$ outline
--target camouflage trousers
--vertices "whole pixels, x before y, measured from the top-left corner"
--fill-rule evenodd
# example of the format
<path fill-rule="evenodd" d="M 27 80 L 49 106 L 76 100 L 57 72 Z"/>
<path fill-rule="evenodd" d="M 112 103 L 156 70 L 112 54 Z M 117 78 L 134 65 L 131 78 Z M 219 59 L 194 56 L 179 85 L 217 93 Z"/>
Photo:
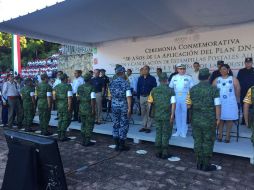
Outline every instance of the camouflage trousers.
<path fill-rule="evenodd" d="M 84 141 L 90 142 L 94 126 L 94 115 L 93 117 L 90 113 L 89 115 L 80 115 L 81 119 L 81 134 L 83 138 L 83 142 Z"/>
<path fill-rule="evenodd" d="M 127 138 L 127 134 L 129 129 L 129 122 L 127 114 L 127 109 L 116 108 L 112 107 L 113 121 L 113 133 L 112 131 L 113 138 L 118 138 L 122 140 L 125 140 Z"/>
<path fill-rule="evenodd" d="M 171 138 L 172 132 L 172 126 L 169 121 L 170 120 L 156 120 L 155 118 L 156 135 L 155 142 L 156 152 L 163 155 L 168 155 L 169 151 L 169 139 Z"/>
<path fill-rule="evenodd" d="M 24 110 L 23 125 L 25 128 L 30 128 L 32 125 L 34 116 L 35 112 L 34 114 L 34 109 L 31 109 L 31 107 L 27 108 L 29 107 L 24 107 L 23 110 Z"/>
<path fill-rule="evenodd" d="M 51 112 L 48 108 L 44 109 L 40 108 L 39 110 L 38 108 L 39 113 L 40 127 L 41 131 L 43 132 L 47 132 L 50 119 L 51 115 Z"/>
<path fill-rule="evenodd" d="M 253 144 L 254 147 L 254 116 L 251 114 L 249 114 L 249 119 L 248 124 L 249 122 L 249 128 L 251 129 L 252 133 L 251 140 Z"/>
<path fill-rule="evenodd" d="M 216 128 L 214 122 L 208 122 L 210 121 L 202 122 L 201 121 L 198 123 L 192 123 L 193 130 L 194 146 L 194 150 L 198 164 L 208 165 L 210 160 L 212 156 L 215 138 L 216 136 Z"/>
<path fill-rule="evenodd" d="M 69 111 L 58 111 L 58 133 L 65 133 L 71 122 L 71 113 L 67 112 Z M 67 108 L 65 109 L 67 110 Z"/>

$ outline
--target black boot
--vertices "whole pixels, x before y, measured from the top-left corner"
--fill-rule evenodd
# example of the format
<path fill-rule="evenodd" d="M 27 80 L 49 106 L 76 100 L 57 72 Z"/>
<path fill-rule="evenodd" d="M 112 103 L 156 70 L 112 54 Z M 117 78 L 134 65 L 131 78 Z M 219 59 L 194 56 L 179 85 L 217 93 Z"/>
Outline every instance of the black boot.
<path fill-rule="evenodd" d="M 202 170 L 203 166 L 203 164 L 201 163 L 197 163 L 197 168 L 198 170 Z"/>
<path fill-rule="evenodd" d="M 125 145 L 125 140 L 120 139 L 119 142 L 119 151 L 129 151 L 130 149 L 131 148 Z"/>
<path fill-rule="evenodd" d="M 60 132 L 61 136 L 60 134 L 60 139 L 58 139 L 62 142 L 67 141 L 70 139 L 66 136 L 66 132 L 64 131 Z"/>
<path fill-rule="evenodd" d="M 25 132 L 34 132 L 34 130 L 31 130 L 33 129 L 29 126 L 25 126 Z"/>
<path fill-rule="evenodd" d="M 85 135 L 82 135 L 82 146 L 86 146 L 86 147 L 95 145 L 95 143 L 90 141 L 90 138 L 86 138 Z"/>
<path fill-rule="evenodd" d="M 212 164 L 209 164 L 203 167 L 204 172 L 205 171 L 216 171 L 217 169 L 217 167 L 216 166 Z"/>
<path fill-rule="evenodd" d="M 114 138 L 115 146 L 115 151 L 119 151 L 119 138 Z"/>

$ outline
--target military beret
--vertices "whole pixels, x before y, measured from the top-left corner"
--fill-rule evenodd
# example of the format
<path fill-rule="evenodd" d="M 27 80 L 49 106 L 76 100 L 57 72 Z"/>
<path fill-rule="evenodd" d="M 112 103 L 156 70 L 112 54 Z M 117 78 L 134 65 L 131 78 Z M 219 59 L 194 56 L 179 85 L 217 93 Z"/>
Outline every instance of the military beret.
<path fill-rule="evenodd" d="M 121 72 L 125 72 L 125 68 L 121 66 L 119 68 L 118 66 L 115 70 L 116 74 Z"/>
<path fill-rule="evenodd" d="M 92 78 L 92 74 L 90 72 L 86 72 L 88 73 L 85 73 L 83 77 L 85 81 L 87 81 L 91 79 Z"/>
<path fill-rule="evenodd" d="M 217 60 L 217 65 L 223 65 L 224 63 L 224 61 L 220 60 L 218 62 Z"/>
<path fill-rule="evenodd" d="M 176 68 L 186 68 L 186 65 L 182 63 L 178 63 L 176 66 Z"/>
<path fill-rule="evenodd" d="M 68 79 L 68 75 L 65 73 L 60 76 L 60 80 L 64 80 Z"/>
<path fill-rule="evenodd" d="M 159 81 L 167 80 L 167 74 L 164 72 L 162 72 L 159 76 Z"/>
<path fill-rule="evenodd" d="M 210 74 L 209 69 L 207 68 L 203 68 L 199 70 L 199 76 L 203 77 L 204 76 L 209 76 Z"/>
<path fill-rule="evenodd" d="M 253 62 L 253 61 L 252 57 L 247 57 L 246 59 L 245 57 L 245 62 Z"/>

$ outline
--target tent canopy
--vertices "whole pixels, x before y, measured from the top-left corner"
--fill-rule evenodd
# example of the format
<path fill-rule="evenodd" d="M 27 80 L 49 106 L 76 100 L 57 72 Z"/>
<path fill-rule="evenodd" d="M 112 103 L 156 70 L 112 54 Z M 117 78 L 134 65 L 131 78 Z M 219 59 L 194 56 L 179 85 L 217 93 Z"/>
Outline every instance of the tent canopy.
<path fill-rule="evenodd" d="M 195 27 L 218 26 L 244 23 L 254 21 L 254 16 L 253 12 L 254 4 L 254 0 L 162 0 L 68 0 L 21 17 L 0 23 L 0 31 L 28 36 L 29 37 L 60 43 L 86 45 L 95 45 L 98 43 L 127 38 L 134 38 L 151 36 L 163 34 L 179 30 Z"/>

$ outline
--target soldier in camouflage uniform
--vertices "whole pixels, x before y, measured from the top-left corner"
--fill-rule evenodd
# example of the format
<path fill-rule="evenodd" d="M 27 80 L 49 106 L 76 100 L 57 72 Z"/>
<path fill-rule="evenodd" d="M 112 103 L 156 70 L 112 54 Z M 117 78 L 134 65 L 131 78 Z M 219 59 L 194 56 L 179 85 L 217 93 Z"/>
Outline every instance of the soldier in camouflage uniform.
<path fill-rule="evenodd" d="M 250 87 L 252 88 L 249 88 L 247 93 L 243 101 L 244 103 L 244 116 L 245 122 L 247 127 L 251 128 L 252 132 L 251 140 L 253 144 L 254 147 L 254 111 L 253 107 L 254 101 L 254 86 Z"/>
<path fill-rule="evenodd" d="M 32 127 L 33 120 L 35 113 L 35 101 L 34 90 L 35 92 L 33 85 L 32 80 L 31 78 L 27 78 L 25 81 L 25 87 L 22 88 L 20 92 L 23 103 L 24 116 L 23 121 L 23 126 L 25 127 L 25 131 L 28 132 L 34 131 L 30 128 Z"/>
<path fill-rule="evenodd" d="M 110 94 L 109 96 L 112 101 L 113 126 L 113 137 L 116 145 L 115 150 L 126 151 L 130 148 L 125 145 L 125 141 L 127 137 L 127 133 L 129 128 L 129 124 L 128 117 L 130 117 L 131 113 L 131 96 L 132 96 L 129 84 L 124 78 L 125 76 L 125 68 L 121 66 L 120 66 L 115 69 L 117 78 L 113 80 L 110 84 L 109 88 Z"/>
<path fill-rule="evenodd" d="M 194 151 L 196 156 L 197 164 L 197 169 L 207 171 L 212 171 L 218 168 L 214 165 L 210 164 L 210 160 L 212 156 L 214 143 L 216 135 L 216 118 L 217 120 L 217 127 L 220 121 L 220 97 L 219 90 L 209 84 L 208 79 L 210 75 L 208 68 L 203 68 L 205 69 L 200 69 L 199 73 L 199 77 L 200 83 L 195 86 L 191 88 L 186 100 L 188 108 L 191 108 L 191 124 L 193 129 L 194 147 Z"/>
<path fill-rule="evenodd" d="M 152 90 L 148 98 L 148 101 L 151 105 L 152 112 L 155 114 L 151 117 L 154 117 L 156 130 L 155 147 L 156 145 L 156 157 L 164 159 L 168 158 L 170 156 L 169 153 L 168 146 L 170 137 L 171 137 L 173 125 L 176 98 L 175 100 L 175 93 L 173 89 L 168 87 L 167 73 L 161 73 L 159 76 L 160 86 L 157 87 L 153 89 Z"/>
<path fill-rule="evenodd" d="M 52 99 L 52 88 L 48 83 L 48 77 L 45 73 L 41 75 L 41 78 L 42 82 L 37 86 L 36 91 L 37 103 L 39 114 L 40 126 L 41 130 L 41 134 L 47 136 L 53 134 L 48 131 L 48 126 L 50 119 L 51 115 Z"/>
<path fill-rule="evenodd" d="M 69 139 L 66 136 L 66 131 L 71 122 L 72 104 L 72 88 L 70 84 L 67 84 L 68 78 L 69 77 L 65 74 L 62 74 L 60 77 L 61 83 L 57 85 L 54 89 L 53 94 L 53 98 L 56 102 L 58 115 L 58 139 L 61 141 L 65 141 Z"/>
<path fill-rule="evenodd" d="M 80 86 L 79 85 L 77 92 L 77 96 L 80 101 L 79 110 L 80 115 L 82 124 L 81 125 L 81 133 L 83 140 L 82 145 L 85 146 L 91 146 L 95 144 L 89 140 L 91 140 L 91 138 L 94 126 L 95 113 L 96 97 L 93 87 L 90 82 L 91 82 L 92 75 L 88 72 L 83 77 L 85 82 L 86 83 Z"/>

